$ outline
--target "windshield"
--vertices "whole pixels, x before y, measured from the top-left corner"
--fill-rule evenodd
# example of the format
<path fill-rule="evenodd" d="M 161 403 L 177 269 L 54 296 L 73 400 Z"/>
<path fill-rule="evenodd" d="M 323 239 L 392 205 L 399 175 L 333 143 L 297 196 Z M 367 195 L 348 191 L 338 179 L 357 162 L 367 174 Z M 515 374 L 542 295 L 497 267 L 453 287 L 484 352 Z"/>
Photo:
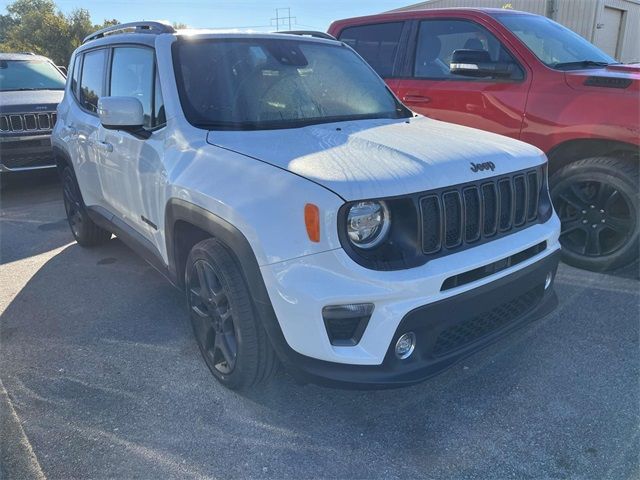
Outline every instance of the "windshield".
<path fill-rule="evenodd" d="M 65 77 L 49 62 L 45 60 L 0 60 L 0 91 L 33 90 L 60 90 L 64 89 L 65 83 Z"/>
<path fill-rule="evenodd" d="M 561 25 L 542 16 L 510 14 L 496 14 L 495 17 L 507 28 L 512 32 L 544 63 L 551 68 L 581 68 L 611 64 L 617 62 L 579 35 Z"/>
<path fill-rule="evenodd" d="M 195 41 L 181 40 L 174 45 L 174 61 L 182 106 L 188 120 L 194 125 L 215 129 L 257 129 L 286 128 L 326 122 L 368 118 L 396 118 L 412 116 L 410 112 L 398 102 L 371 68 L 348 47 L 300 40 L 251 38 L 247 39 L 215 39 Z"/>

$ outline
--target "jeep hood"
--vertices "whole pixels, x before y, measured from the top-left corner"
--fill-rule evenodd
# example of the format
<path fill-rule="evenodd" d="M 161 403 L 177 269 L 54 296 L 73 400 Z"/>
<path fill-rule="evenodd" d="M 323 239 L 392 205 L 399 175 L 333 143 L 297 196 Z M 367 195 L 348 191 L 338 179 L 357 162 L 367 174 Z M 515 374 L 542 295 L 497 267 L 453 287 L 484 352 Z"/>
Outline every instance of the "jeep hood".
<path fill-rule="evenodd" d="M 55 111 L 57 106 L 64 96 L 64 90 L 28 90 L 26 91 L 0 91 L 0 113 L 14 113 L 46 111 Z"/>
<path fill-rule="evenodd" d="M 306 178 L 331 190 L 346 200 L 386 197 L 413 193 L 490 177 L 538 165 L 546 161 L 543 153 L 536 148 L 522 142 L 491 133 L 421 117 L 395 120 L 382 119 L 322 124 L 290 129 L 247 131 L 209 131 L 207 137 L 208 143 L 252 157 Z M 489 168 L 472 171 L 471 163 L 480 164 L 491 161 L 496 170 Z"/>

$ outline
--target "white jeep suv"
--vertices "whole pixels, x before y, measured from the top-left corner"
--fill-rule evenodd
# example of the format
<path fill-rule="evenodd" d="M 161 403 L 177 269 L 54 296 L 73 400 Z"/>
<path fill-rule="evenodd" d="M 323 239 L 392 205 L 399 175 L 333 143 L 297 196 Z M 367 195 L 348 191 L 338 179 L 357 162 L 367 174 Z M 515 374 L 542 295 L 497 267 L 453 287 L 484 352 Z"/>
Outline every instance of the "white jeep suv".
<path fill-rule="evenodd" d="M 325 34 L 222 34 L 203 31 L 178 32 L 163 23 L 143 22 L 110 27 L 89 36 L 73 55 L 69 78 L 53 135 L 53 148 L 63 180 L 65 206 L 73 235 L 81 246 L 91 246 L 107 241 L 114 233 L 184 291 L 196 339 L 208 366 L 219 381 L 232 389 L 246 389 L 271 377 L 280 362 L 296 376 L 333 384 L 376 387 L 406 385 L 425 379 L 523 323 L 546 314 L 557 304 L 552 285 L 558 261 L 560 225 L 549 200 L 544 153 L 516 140 L 415 115 L 402 105 L 374 72 L 351 48 Z"/>

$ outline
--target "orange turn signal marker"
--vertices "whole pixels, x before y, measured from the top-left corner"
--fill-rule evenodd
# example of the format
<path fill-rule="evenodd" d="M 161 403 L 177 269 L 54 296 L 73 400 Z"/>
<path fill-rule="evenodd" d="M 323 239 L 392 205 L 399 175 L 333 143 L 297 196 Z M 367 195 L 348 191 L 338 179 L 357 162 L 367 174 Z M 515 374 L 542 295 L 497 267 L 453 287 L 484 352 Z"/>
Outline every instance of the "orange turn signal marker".
<path fill-rule="evenodd" d="M 320 242 L 320 221 L 319 208 L 313 204 L 309 203 L 305 205 L 304 214 L 305 221 L 307 233 L 310 240 L 317 243 Z"/>

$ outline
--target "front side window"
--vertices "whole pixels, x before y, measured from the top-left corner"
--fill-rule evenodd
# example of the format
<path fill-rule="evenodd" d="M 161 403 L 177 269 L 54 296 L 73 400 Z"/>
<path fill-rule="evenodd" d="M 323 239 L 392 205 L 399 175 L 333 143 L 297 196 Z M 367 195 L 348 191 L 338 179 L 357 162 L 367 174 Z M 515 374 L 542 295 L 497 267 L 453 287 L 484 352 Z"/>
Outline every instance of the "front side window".
<path fill-rule="evenodd" d="M 188 120 L 194 125 L 216 129 L 253 129 L 286 128 L 318 123 L 369 118 L 404 118 L 412 114 L 398 102 L 371 68 L 350 49 L 344 46 L 303 40 L 261 39 L 213 39 L 194 41 L 186 39 L 174 43 L 174 62 L 182 107 Z"/>
<path fill-rule="evenodd" d="M 0 60 L 0 91 L 17 91 L 40 90 L 63 90 L 65 85 L 66 79 L 55 66 L 46 60 L 39 60 Z"/>
<path fill-rule="evenodd" d="M 133 97 L 139 100 L 143 107 L 144 122 L 143 126 L 148 128 L 152 126 L 153 112 L 154 70 L 154 55 L 153 50 L 147 48 L 129 47 L 118 47 L 113 50 L 110 84 L 110 95 Z"/>
<path fill-rule="evenodd" d="M 537 58 L 551 68 L 566 69 L 573 68 L 596 67 L 616 63 L 614 59 L 580 36 L 569 29 L 545 17 L 534 15 L 508 14 L 495 14 L 495 18 L 521 40 L 533 53 Z"/>
<path fill-rule="evenodd" d="M 84 59 L 82 65 L 82 71 L 80 83 L 79 98 L 80 104 L 87 110 L 91 112 L 97 112 L 98 99 L 103 95 L 103 82 L 106 52 L 105 48 L 88 52 L 84 54 Z"/>
<path fill-rule="evenodd" d="M 425 20 L 420 23 L 415 55 L 414 76 L 420 78 L 461 80 L 465 78 L 450 72 L 450 65 L 454 50 L 482 50 L 488 52 L 491 62 L 517 63 L 496 37 L 484 28 L 474 22 L 462 20 Z M 523 78 L 523 73 L 519 65 L 510 79 L 517 80 Z"/>
<path fill-rule="evenodd" d="M 344 29 L 340 34 L 339 39 L 349 45 L 367 61 L 381 77 L 386 78 L 392 76 L 393 68 L 404 23 L 402 22 L 389 23 L 370 25 L 357 26 Z"/>

